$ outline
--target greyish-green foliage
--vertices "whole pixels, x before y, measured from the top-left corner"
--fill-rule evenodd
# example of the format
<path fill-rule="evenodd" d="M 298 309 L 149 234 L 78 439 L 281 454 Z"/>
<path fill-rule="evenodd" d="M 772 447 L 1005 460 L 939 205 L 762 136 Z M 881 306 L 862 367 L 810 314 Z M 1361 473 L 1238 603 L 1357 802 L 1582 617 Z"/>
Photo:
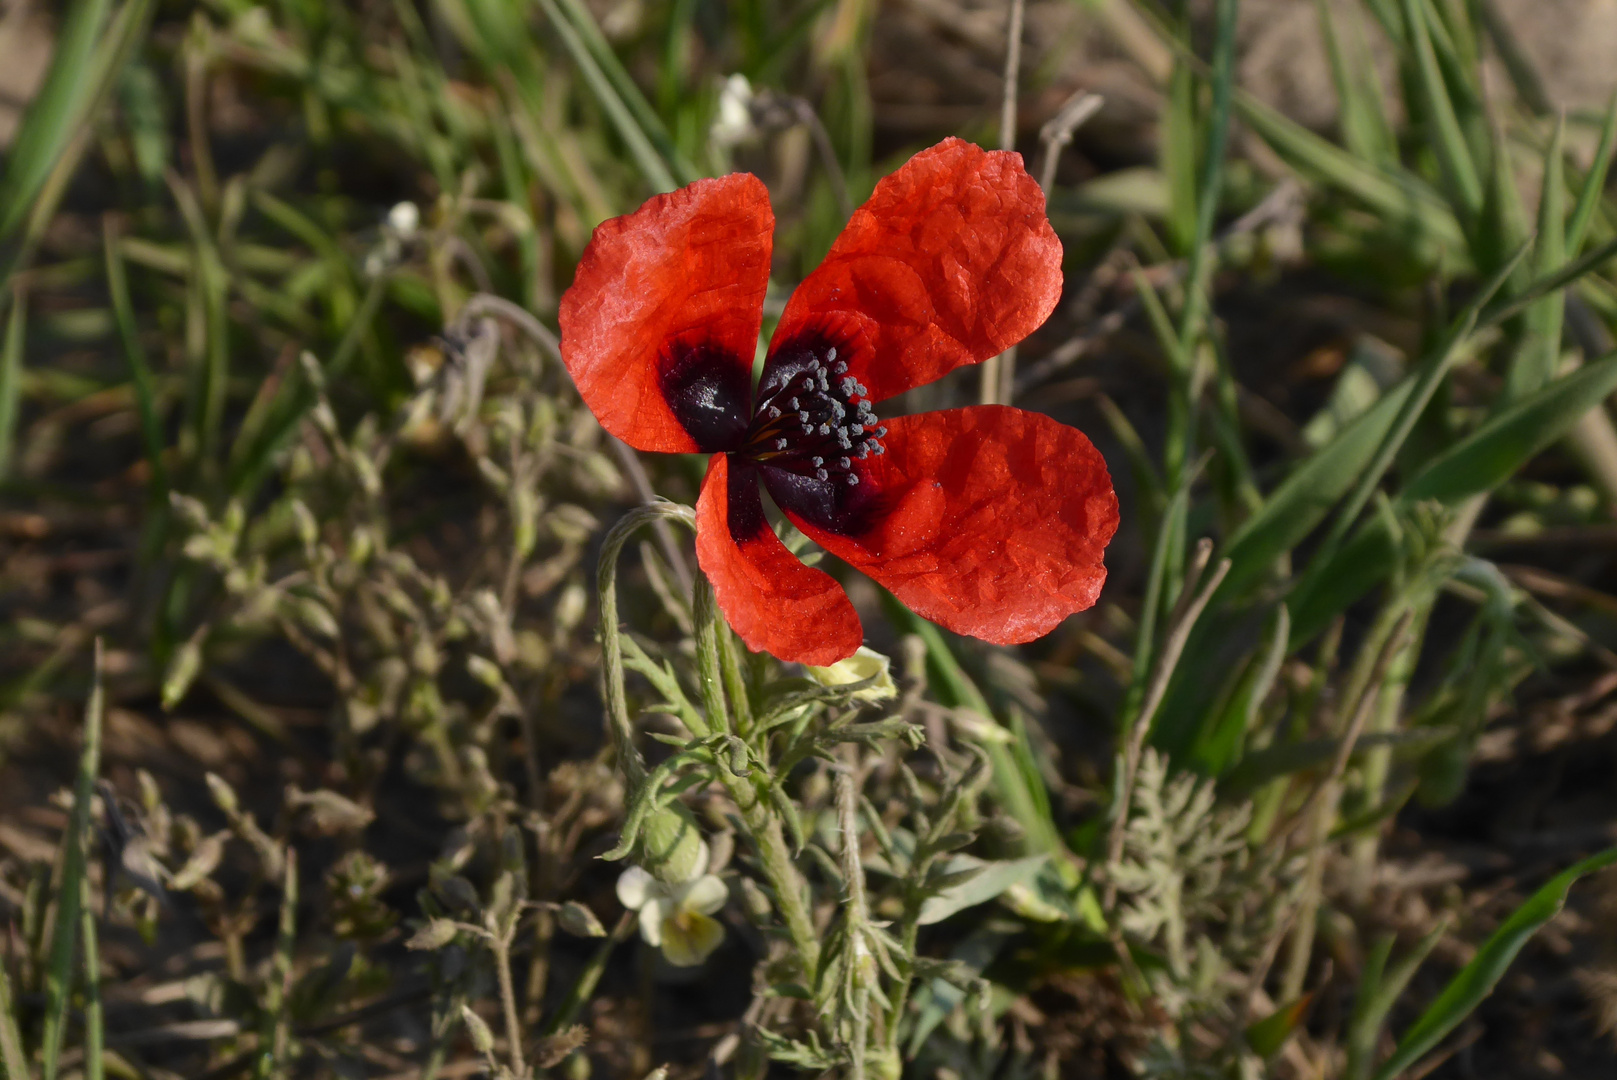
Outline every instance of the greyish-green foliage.
<path fill-rule="evenodd" d="M 757 168 L 781 195 L 770 317 L 880 174 L 946 133 L 989 141 L 1001 105 L 886 108 L 882 94 L 973 55 L 999 88 L 1005 39 L 995 5 L 756 2 L 72 0 L 60 14 L 55 57 L 7 150 L 0 185 L 0 599 L 7 655 L 0 668 L 0 814 L 0 1078 L 412 1076 L 1057 1077 L 1391 1077 L 1449 1049 L 1573 891 L 1617 856 L 1566 847 L 1521 864 L 1514 893 L 1398 885 L 1387 823 L 1460 797 L 1495 723 L 1560 679 L 1557 723 L 1573 728 L 1604 700 L 1588 663 L 1617 664 L 1605 572 L 1493 562 L 1500 540 L 1595 536 L 1617 501 L 1614 215 L 1604 190 L 1617 113 L 1556 115 L 1490 2 L 1320 0 L 1319 36 L 1339 105 L 1334 131 L 1309 130 L 1238 84 L 1238 1 L 1035 3 L 1028 26 L 1066 26 L 1055 47 L 1028 34 L 1021 134 L 1067 249 L 1068 299 L 1046 333 L 996 361 L 988 395 L 1086 420 L 1114 462 L 1126 516 L 1101 604 L 1036 646 L 994 650 L 954 638 L 884 597 L 861 596 L 870 641 L 892 654 L 828 675 L 748 653 L 726 626 L 688 545 L 699 462 L 647 462 L 602 432 L 567 379 L 554 327 L 559 295 L 595 224 L 702 175 Z M 1393 344 L 1356 327 L 1331 381 L 1274 406 L 1272 371 L 1303 358 L 1238 355 L 1225 290 L 1257 295 L 1267 325 L 1302 268 L 1331 278 L 1400 332 Z M 1056 77 L 1066 47 L 1099 39 L 1156 105 L 1154 157 L 1111 176 L 1061 168 L 1087 104 Z M 928 389 L 928 407 L 976 400 L 976 374 Z"/>

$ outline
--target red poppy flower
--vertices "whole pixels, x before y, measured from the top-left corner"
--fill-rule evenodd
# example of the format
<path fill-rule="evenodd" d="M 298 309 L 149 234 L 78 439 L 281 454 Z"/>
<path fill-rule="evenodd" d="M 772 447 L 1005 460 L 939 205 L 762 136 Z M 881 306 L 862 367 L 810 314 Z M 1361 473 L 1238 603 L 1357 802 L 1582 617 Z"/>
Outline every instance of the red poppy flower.
<path fill-rule="evenodd" d="M 790 554 L 764 517 L 759 481 L 789 520 L 821 546 L 885 586 L 915 612 L 955 631 L 1005 645 L 1032 640 L 1095 602 L 1105 577 L 1102 554 L 1118 523 L 1117 501 L 1104 461 L 1084 434 L 1041 415 L 999 405 L 964 408 L 877 421 L 871 405 L 1014 346 L 1049 316 L 1061 292 L 1061 247 L 1046 217 L 1043 194 L 1013 152 L 987 152 L 952 138 L 916 156 L 877 186 L 818 267 L 793 293 L 770 343 L 755 393 L 752 373 L 769 271 L 774 220 L 763 183 L 748 173 L 698 181 L 597 228 L 559 309 L 563 358 L 585 401 L 605 428 L 639 450 L 712 454 L 697 504 L 697 554 L 723 612 L 750 649 L 821 666 L 850 656 L 862 642 L 862 625 L 840 584 Z"/>

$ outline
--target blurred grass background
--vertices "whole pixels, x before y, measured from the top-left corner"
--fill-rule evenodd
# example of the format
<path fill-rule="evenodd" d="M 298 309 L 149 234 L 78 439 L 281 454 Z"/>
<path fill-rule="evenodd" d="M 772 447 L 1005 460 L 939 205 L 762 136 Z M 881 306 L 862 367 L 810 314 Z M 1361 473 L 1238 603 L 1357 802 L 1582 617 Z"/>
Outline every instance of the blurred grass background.
<path fill-rule="evenodd" d="M 1617 132 L 1617 12 L 1596 0 L 1040 0 L 1026 4 L 1006 114 L 1009 5 L 995 0 L 275 0 L 10 0 L 0 16 L 0 776 L 0 1076 L 471 1075 L 487 1067 L 459 1010 L 499 1015 L 493 971 L 475 949 L 429 963 L 403 946 L 413 920 L 516 867 L 532 900 L 582 903 L 617 924 L 605 851 L 624 809 L 601 735 L 590 584 L 601 531 L 649 490 L 693 502 L 700 463 L 625 456 L 596 429 L 552 355 L 555 306 L 594 224 L 696 177 L 747 168 L 767 181 L 778 220 L 771 317 L 878 178 L 946 134 L 1017 148 L 1045 184 L 1069 275 L 1061 309 L 1011 360 L 912 393 L 905 411 L 995 398 L 1053 414 L 1094 436 L 1118 479 L 1125 514 L 1101 605 L 1024 650 L 992 650 L 948 637 L 849 581 L 875 643 L 927 689 L 905 706 L 945 745 L 984 744 L 995 773 L 975 854 L 996 867 L 922 947 L 987 981 L 980 1010 L 941 975 L 923 981 L 903 1030 L 912 1076 L 1610 1076 L 1617 1061 L 1617 886 L 1599 871 L 1617 840 L 1617 645 L 1614 211 L 1605 183 Z M 764 1075 L 746 1025 L 807 1023 L 747 974 L 767 944 L 736 904 L 718 961 L 681 975 L 612 933 L 594 941 L 538 908 L 516 961 L 532 1065 L 564 1075 Z M 625 617 L 677 661 L 688 626 L 679 550 L 648 548 Z M 827 799 L 817 773 L 794 789 L 811 827 Z M 893 770 L 872 766 L 871 805 L 901 799 Z M 839 902 L 832 873 L 810 871 L 822 911 Z M 1006 868 L 1048 856 L 1026 881 Z"/>

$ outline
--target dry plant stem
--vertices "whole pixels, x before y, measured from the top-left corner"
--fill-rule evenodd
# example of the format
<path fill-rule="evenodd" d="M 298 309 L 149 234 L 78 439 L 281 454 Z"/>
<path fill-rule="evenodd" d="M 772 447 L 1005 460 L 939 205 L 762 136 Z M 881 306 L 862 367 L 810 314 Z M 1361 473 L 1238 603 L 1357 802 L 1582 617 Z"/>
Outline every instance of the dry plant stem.
<path fill-rule="evenodd" d="M 847 889 L 844 914 L 848 937 L 846 946 L 856 957 L 868 917 L 868 907 L 857 820 L 858 802 L 855 779 L 856 756 L 850 749 L 843 756 L 836 777 L 836 798 L 844 878 Z M 850 1080 L 864 1080 L 870 1003 L 868 986 L 863 983 L 859 964 L 855 961 L 848 966 L 849 977 L 856 981 L 854 996 L 853 1031 L 850 1049 Z"/>
<path fill-rule="evenodd" d="M 1047 199 L 1052 189 L 1060 156 L 1064 148 L 1072 142 L 1073 133 L 1104 106 L 1104 98 L 1097 94 L 1081 90 L 1068 99 L 1051 119 L 1042 126 L 1040 133 L 1042 148 L 1040 175 L 1040 185 Z"/>
<path fill-rule="evenodd" d="M 517 1004 L 511 965 L 511 932 L 516 928 L 514 923 L 492 938 L 490 947 L 494 953 L 508 1046 L 508 1055 L 512 1072 L 518 1079 L 527 1077 L 527 1072 L 523 1048 L 523 1026 Z"/>
<path fill-rule="evenodd" d="M 1004 75 L 999 144 L 1002 150 L 1014 150 L 1017 124 L 1017 103 L 1025 7 L 1025 0 L 1009 0 L 1006 61 Z M 989 359 L 980 366 L 979 403 L 987 405 L 1010 400 L 1003 387 L 1014 382 L 1015 346 Z"/>
<path fill-rule="evenodd" d="M 791 106 L 798 120 L 809 130 L 822 166 L 831 185 L 842 219 L 847 222 L 854 210 L 844 175 L 828 132 L 811 103 L 804 98 L 791 98 Z"/>
<path fill-rule="evenodd" d="M 1355 747 L 1377 703 L 1391 667 L 1406 645 L 1417 612 L 1410 608 L 1402 614 L 1375 657 L 1324 781 L 1317 785 L 1293 821 L 1280 835 L 1283 841 L 1304 821 L 1311 826 L 1303 893 L 1295 911 L 1280 999 L 1287 1002 L 1299 996 L 1307 977 L 1317 925 L 1317 912 L 1322 899 L 1325 855 L 1338 812 L 1342 791 L 1342 780 Z"/>
<path fill-rule="evenodd" d="M 553 332 L 523 307 L 503 297 L 486 292 L 473 295 L 464 304 L 456 318 L 457 324 L 466 324 L 475 318 L 487 315 L 502 319 L 523 332 L 560 368 L 564 368 L 559 340 Z M 609 433 L 608 441 L 640 499 L 648 504 L 656 498 L 648 477 L 636 451 Z M 659 520 L 652 525 L 665 558 L 678 578 L 681 588 L 688 593 L 694 585 L 692 570 L 666 522 Z M 847 199 L 846 191 L 839 186 L 843 202 Z"/>
<path fill-rule="evenodd" d="M 1117 797 L 1107 848 L 1107 880 L 1104 908 L 1109 911 L 1115 903 L 1117 887 L 1112 872 L 1121 860 L 1131 797 L 1141 754 L 1155 714 L 1165 695 L 1168 684 L 1193 627 L 1230 568 L 1230 560 L 1222 559 L 1208 576 L 1204 574 L 1212 549 L 1212 542 L 1204 538 L 1199 542 L 1176 610 L 1139 714 L 1128 733 Z"/>

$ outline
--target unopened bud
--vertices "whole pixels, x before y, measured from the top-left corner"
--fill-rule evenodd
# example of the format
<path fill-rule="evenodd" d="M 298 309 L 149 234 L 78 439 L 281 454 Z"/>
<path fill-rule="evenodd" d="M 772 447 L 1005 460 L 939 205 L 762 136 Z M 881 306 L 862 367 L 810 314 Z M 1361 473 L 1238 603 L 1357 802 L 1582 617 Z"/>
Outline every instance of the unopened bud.
<path fill-rule="evenodd" d="M 575 901 L 568 901 L 562 905 L 557 914 L 557 921 L 564 931 L 575 937 L 600 938 L 605 936 L 606 932 L 596 915 L 587 907 Z"/>
<path fill-rule="evenodd" d="M 494 1048 L 494 1039 L 492 1031 L 484 1020 L 467 1005 L 463 1004 L 461 1009 L 463 1021 L 473 1044 L 478 1052 L 484 1055 L 491 1055 Z"/>

